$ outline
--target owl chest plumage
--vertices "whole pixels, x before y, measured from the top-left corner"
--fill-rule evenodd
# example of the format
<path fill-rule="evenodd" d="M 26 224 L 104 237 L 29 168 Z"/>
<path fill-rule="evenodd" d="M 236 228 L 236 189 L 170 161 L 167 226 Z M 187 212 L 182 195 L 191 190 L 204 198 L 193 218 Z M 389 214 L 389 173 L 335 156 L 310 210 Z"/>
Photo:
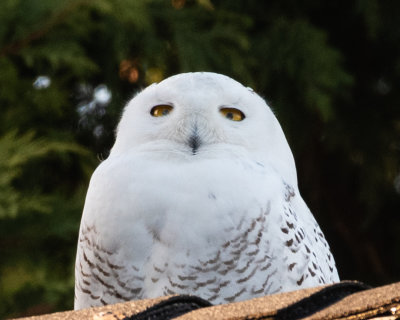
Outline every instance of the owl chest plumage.
<path fill-rule="evenodd" d="M 187 293 L 198 295 L 214 303 L 223 303 L 335 281 L 337 274 L 329 249 L 317 224 L 309 211 L 298 216 L 298 206 L 305 205 L 293 187 L 287 184 L 266 164 L 249 159 L 203 160 L 199 163 L 177 163 L 168 166 L 168 172 L 158 162 L 139 157 L 135 158 L 125 157 L 121 159 L 108 159 L 93 177 L 88 193 L 81 227 L 76 266 L 76 308 L 92 305 L 108 304 L 120 301 L 174 294 Z"/>

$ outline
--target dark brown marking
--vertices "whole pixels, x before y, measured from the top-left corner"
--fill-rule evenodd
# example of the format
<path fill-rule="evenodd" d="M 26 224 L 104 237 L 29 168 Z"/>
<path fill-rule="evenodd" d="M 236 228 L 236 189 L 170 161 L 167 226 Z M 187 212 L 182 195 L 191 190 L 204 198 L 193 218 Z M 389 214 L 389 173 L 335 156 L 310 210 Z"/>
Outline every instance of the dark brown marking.
<path fill-rule="evenodd" d="M 132 289 L 129 289 L 129 293 L 130 292 L 134 294 L 138 294 L 143 290 L 140 288 L 136 288 Z"/>
<path fill-rule="evenodd" d="M 85 280 L 86 279 L 81 279 L 84 284 L 88 286 L 90 285 L 90 282 Z"/>
<path fill-rule="evenodd" d="M 302 277 L 297 281 L 297 285 L 299 286 L 303 283 L 304 279 L 304 275 L 302 275 Z"/>
<path fill-rule="evenodd" d="M 287 241 L 286 240 L 285 245 L 289 247 L 293 245 L 293 239 L 291 239 Z"/>
<path fill-rule="evenodd" d="M 241 251 L 242 253 L 242 248 L 239 249 L 234 251 L 229 252 L 231 253 L 231 254 L 236 256 L 240 256 Z"/>
<path fill-rule="evenodd" d="M 89 246 L 92 246 L 91 242 L 87 236 L 84 236 L 82 239 L 81 237 L 79 241 L 82 242 L 87 242 Z"/>
<path fill-rule="evenodd" d="M 82 234 L 86 234 L 92 231 L 96 234 L 97 234 L 97 231 L 94 224 L 92 227 L 90 227 L 86 225 L 84 225 L 82 229 Z"/>
<path fill-rule="evenodd" d="M 266 286 L 268 283 L 271 277 L 275 275 L 277 271 L 277 268 L 275 271 L 268 275 L 265 281 L 262 285 L 262 286 L 264 289 L 265 294 L 267 292 L 269 292 L 269 290 L 265 291 Z M 272 283 L 269 284 L 272 285 Z"/>
<path fill-rule="evenodd" d="M 197 286 L 195 290 L 196 290 L 200 287 L 203 287 L 209 284 L 211 284 L 215 283 L 217 279 L 214 276 L 214 278 L 201 282 L 196 282 L 196 286 Z"/>
<path fill-rule="evenodd" d="M 182 281 L 188 280 L 192 281 L 197 279 L 197 276 L 196 275 L 184 276 L 178 275 L 178 278 Z"/>
<path fill-rule="evenodd" d="M 260 271 L 264 271 L 268 269 L 271 265 L 271 263 L 268 263 L 268 264 L 261 268 Z"/>
<path fill-rule="evenodd" d="M 144 277 L 136 276 L 132 276 L 131 279 L 140 281 L 144 281 Z"/>
<path fill-rule="evenodd" d="M 253 295 L 254 294 L 259 294 L 263 293 L 264 289 L 262 288 L 258 290 L 255 290 L 254 286 L 251 291 Z"/>
<path fill-rule="evenodd" d="M 136 267 L 132 265 L 131 267 L 134 271 L 139 272 L 139 269 Z"/>
<path fill-rule="evenodd" d="M 124 267 L 113 264 L 107 259 L 106 261 L 108 266 L 112 269 L 117 270 L 125 269 L 124 268 Z"/>
<path fill-rule="evenodd" d="M 246 244 L 245 242 L 238 250 L 231 251 L 230 253 L 236 256 L 240 256 L 241 252 L 247 247 L 248 247 L 248 244 L 246 240 Z"/>
<path fill-rule="evenodd" d="M 93 246 L 98 250 L 99 251 L 100 251 L 109 255 L 111 255 L 114 253 L 110 251 L 108 251 L 99 245 L 97 244 Z"/>
<path fill-rule="evenodd" d="M 247 290 L 244 288 L 241 289 L 241 290 L 234 295 L 229 297 L 224 298 L 225 301 L 232 302 Z"/>
<path fill-rule="evenodd" d="M 231 270 L 234 268 L 232 267 L 228 268 L 222 270 L 219 270 L 218 273 L 219 274 L 224 276 L 225 275 Z"/>
<path fill-rule="evenodd" d="M 255 261 L 255 263 L 262 263 L 266 261 L 268 259 L 270 259 L 270 256 L 266 255 L 264 255 L 264 257 L 260 259 Z"/>
<path fill-rule="evenodd" d="M 289 270 L 292 271 L 294 267 L 297 263 L 295 262 L 293 263 L 291 263 L 288 267 Z"/>
<path fill-rule="evenodd" d="M 262 212 L 258 218 L 256 218 L 257 223 L 258 222 L 264 222 L 265 220 L 264 212 L 263 214 Z"/>
<path fill-rule="evenodd" d="M 251 252 L 246 253 L 247 256 L 253 256 L 258 254 L 259 250 L 258 247 L 257 249 Z"/>
<path fill-rule="evenodd" d="M 249 233 L 255 229 L 256 224 L 256 220 L 253 220 L 248 230 L 247 229 L 247 233 Z"/>
<path fill-rule="evenodd" d="M 81 261 L 80 264 L 80 272 L 82 276 L 86 277 L 90 277 L 91 275 L 90 274 L 86 274 L 83 270 L 83 267 Z"/>
<path fill-rule="evenodd" d="M 107 272 L 103 269 L 97 264 L 96 263 L 96 267 L 104 276 L 109 277 L 110 275 L 111 274 Z"/>
<path fill-rule="evenodd" d="M 167 287 L 165 287 L 164 290 L 164 295 L 173 295 L 177 293 L 173 291 Z"/>
<path fill-rule="evenodd" d="M 131 300 L 131 297 L 127 297 L 122 295 L 118 292 L 114 291 L 114 296 L 119 299 L 121 299 L 125 301 L 127 301 Z"/>
<path fill-rule="evenodd" d="M 232 265 L 235 261 L 236 260 L 238 259 L 230 259 L 232 260 L 222 261 L 223 264 L 228 265 Z"/>
<path fill-rule="evenodd" d="M 220 257 L 220 253 L 221 253 L 219 249 L 214 259 L 211 259 L 206 262 L 206 264 L 212 264 L 216 263 L 219 259 Z"/>
<path fill-rule="evenodd" d="M 289 223 L 287 220 L 286 223 L 289 228 L 289 229 L 293 229 L 294 227 L 294 223 Z"/>
<path fill-rule="evenodd" d="M 284 181 L 284 185 L 286 190 L 284 197 L 285 195 L 285 200 L 288 201 L 293 197 L 295 196 L 294 188 L 285 182 Z"/>
<path fill-rule="evenodd" d="M 230 245 L 230 241 L 228 241 L 221 246 L 225 249 Z"/>
<path fill-rule="evenodd" d="M 283 233 L 288 234 L 289 230 L 286 228 L 281 228 L 281 230 Z"/>
<path fill-rule="evenodd" d="M 114 289 L 116 288 L 112 285 L 107 284 L 106 282 L 97 275 L 95 274 L 93 274 L 93 277 L 98 281 L 104 286 L 109 289 Z"/>
<path fill-rule="evenodd" d="M 154 265 L 153 264 L 153 268 L 156 272 L 160 273 L 164 273 L 165 271 L 166 270 L 161 270 L 163 269 L 157 267 Z"/>
<path fill-rule="evenodd" d="M 206 299 L 209 301 L 212 301 L 218 298 L 219 296 L 220 295 L 216 294 Z"/>
<path fill-rule="evenodd" d="M 242 242 L 241 241 L 234 244 L 231 246 L 233 249 L 237 249 L 241 246 Z M 243 240 L 246 241 L 246 239 Z"/>
<path fill-rule="evenodd" d="M 92 293 L 89 289 L 85 289 L 81 287 L 80 286 L 80 290 L 84 293 L 91 295 Z"/>
<path fill-rule="evenodd" d="M 211 267 L 206 268 L 202 268 L 197 266 L 189 266 L 199 272 L 203 273 L 207 273 L 211 271 L 216 271 L 220 266 L 220 264 L 217 264 Z"/>
<path fill-rule="evenodd" d="M 260 243 L 262 236 L 262 231 L 259 231 L 259 232 L 255 241 L 250 243 L 251 244 L 258 245 Z"/>
<path fill-rule="evenodd" d="M 258 268 L 258 266 L 256 266 L 253 270 L 248 276 L 237 280 L 236 283 L 242 283 L 248 280 L 252 277 L 253 277 L 256 272 L 256 271 Z"/>
<path fill-rule="evenodd" d="M 219 293 L 221 289 L 221 287 L 216 287 L 214 288 L 208 288 L 209 291 L 215 293 Z"/>
<path fill-rule="evenodd" d="M 235 269 L 235 272 L 240 273 L 244 273 L 248 268 L 253 261 L 253 259 L 249 260 L 248 261 L 244 267 L 240 269 Z"/>
<path fill-rule="evenodd" d="M 83 252 L 83 257 L 86 263 L 92 268 L 94 268 L 94 264 L 90 261 L 89 260 L 86 255 L 84 251 Z"/>
<path fill-rule="evenodd" d="M 98 254 L 99 253 L 95 251 L 94 254 L 94 255 L 101 263 L 105 263 L 105 260 Z"/>
<path fill-rule="evenodd" d="M 182 285 L 173 281 L 172 280 L 170 276 L 168 276 L 168 279 L 171 286 L 175 288 L 183 289 L 187 289 L 188 287 L 188 285 Z"/>

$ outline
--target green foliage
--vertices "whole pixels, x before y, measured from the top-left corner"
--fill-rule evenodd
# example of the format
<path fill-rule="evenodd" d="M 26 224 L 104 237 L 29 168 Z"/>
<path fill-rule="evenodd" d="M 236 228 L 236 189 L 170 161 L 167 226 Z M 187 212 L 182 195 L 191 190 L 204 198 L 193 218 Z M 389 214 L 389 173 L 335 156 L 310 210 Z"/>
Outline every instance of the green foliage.
<path fill-rule="evenodd" d="M 60 156 L 71 153 L 84 157 L 89 153 L 83 148 L 76 144 L 58 141 L 51 141 L 44 138 L 35 140 L 33 132 L 28 132 L 21 136 L 18 136 L 15 130 L 9 132 L 0 138 L 0 148 L 1 152 L 0 159 L 0 172 L 2 172 L 0 179 L 0 219 L 8 217 L 14 218 L 19 214 L 26 212 L 33 212 L 48 213 L 52 211 L 49 196 L 41 194 L 38 187 L 35 189 L 28 189 L 23 186 L 17 186 L 13 183 L 18 179 L 23 180 L 23 172 L 28 163 L 45 157 L 50 153 L 54 153 Z"/>
<path fill-rule="evenodd" d="M 313 112 L 317 112 L 323 121 L 327 121 L 333 117 L 334 113 L 333 97 L 332 93 L 341 88 L 345 90 L 351 83 L 351 76 L 342 69 L 340 54 L 337 50 L 328 45 L 325 32 L 313 26 L 305 20 L 300 19 L 292 20 L 279 16 L 270 28 L 266 29 L 255 48 L 259 57 L 256 61 L 262 63 L 265 67 L 257 83 L 269 88 L 276 88 L 277 93 L 271 93 L 281 107 L 292 108 L 292 99 L 287 96 L 287 89 L 284 89 L 287 83 L 291 83 L 291 90 L 301 99 L 300 103 Z"/>
<path fill-rule="evenodd" d="M 201 70 L 224 73 L 252 87 L 267 99 L 280 121 L 295 155 L 302 194 L 319 221 L 333 249 L 342 278 L 363 280 L 374 285 L 399 280 L 400 257 L 392 253 L 400 250 L 400 225 L 398 221 L 400 202 L 400 89 L 400 57 L 399 4 L 392 2 L 364 1 L 332 2 L 302 1 L 154 0 L 1 0 L 0 5 L 0 267 L 0 317 L 26 315 L 73 308 L 73 269 L 78 227 L 89 177 L 100 159 L 106 157 L 114 139 L 113 133 L 124 104 L 133 94 L 145 86 L 176 73 Z M 94 103 L 94 90 L 104 83 L 113 95 L 107 107 Z M 33 85 L 38 76 L 46 76 L 52 83 L 42 86 Z"/>

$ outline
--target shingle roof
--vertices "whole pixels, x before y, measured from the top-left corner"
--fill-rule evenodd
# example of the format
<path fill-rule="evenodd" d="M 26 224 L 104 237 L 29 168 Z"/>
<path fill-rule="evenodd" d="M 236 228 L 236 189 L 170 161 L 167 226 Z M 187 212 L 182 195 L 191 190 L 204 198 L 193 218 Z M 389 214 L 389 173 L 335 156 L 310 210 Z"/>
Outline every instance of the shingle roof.
<path fill-rule="evenodd" d="M 186 296 L 165 297 L 135 301 L 76 311 L 69 311 L 22 319 L 27 320 L 74 320 L 87 319 L 100 320 L 123 319 L 129 320 L 150 319 L 170 319 L 177 316 L 179 320 L 216 319 L 312 319 L 372 319 L 376 317 L 385 317 L 379 319 L 400 319 L 400 282 L 376 288 L 371 289 L 359 282 L 351 281 L 344 281 L 337 284 L 272 295 L 241 302 L 207 307 L 208 303 L 203 300 Z"/>

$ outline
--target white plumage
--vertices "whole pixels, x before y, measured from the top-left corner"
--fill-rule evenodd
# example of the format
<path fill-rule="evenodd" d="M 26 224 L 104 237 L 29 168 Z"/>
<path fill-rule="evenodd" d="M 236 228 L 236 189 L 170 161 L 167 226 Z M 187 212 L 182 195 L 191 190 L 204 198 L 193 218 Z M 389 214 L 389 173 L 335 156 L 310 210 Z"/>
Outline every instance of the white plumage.
<path fill-rule="evenodd" d="M 224 303 L 339 281 L 334 261 L 327 243 L 318 225 L 299 193 L 293 156 L 278 122 L 264 100 L 250 89 L 225 76 L 212 73 L 187 73 L 174 76 L 145 89 L 128 103 L 118 127 L 116 141 L 107 160 L 103 161 L 93 174 L 88 191 L 81 224 L 76 262 L 75 309 L 130 300 L 173 294 L 195 294 L 214 303 Z"/>

